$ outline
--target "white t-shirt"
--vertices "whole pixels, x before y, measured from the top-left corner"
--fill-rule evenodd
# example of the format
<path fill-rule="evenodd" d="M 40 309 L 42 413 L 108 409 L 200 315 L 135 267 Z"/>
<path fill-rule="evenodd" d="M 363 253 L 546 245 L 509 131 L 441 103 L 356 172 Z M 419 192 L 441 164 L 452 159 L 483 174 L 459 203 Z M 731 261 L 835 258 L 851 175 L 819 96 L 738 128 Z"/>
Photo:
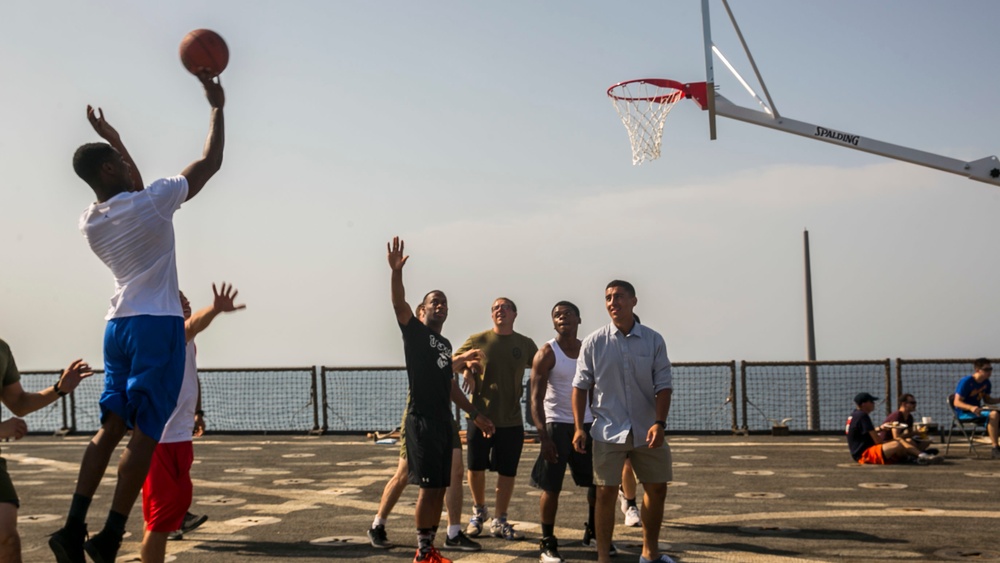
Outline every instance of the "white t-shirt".
<path fill-rule="evenodd" d="M 548 342 L 555 357 L 555 363 L 549 374 L 543 406 L 547 423 L 574 423 L 572 408 L 573 379 L 575 375 L 577 360 L 568 357 L 559 346 L 555 338 Z M 588 402 L 585 412 L 584 423 L 590 423 L 593 419 Z"/>
<path fill-rule="evenodd" d="M 115 279 L 115 290 L 106 319 L 143 315 L 166 316 L 184 316 L 178 298 L 179 290 L 175 254 L 175 241 L 172 220 L 174 213 L 188 197 L 188 183 L 184 176 L 156 180 L 142 191 L 121 193 L 102 203 L 93 203 L 81 216 L 79 227 L 94 253 L 110 268 Z"/>
<path fill-rule="evenodd" d="M 198 380 L 196 362 L 196 348 L 194 340 L 187 343 L 184 375 L 176 406 L 171 416 L 166 423 L 159 443 L 191 442 L 194 428 L 194 414 L 196 409 L 198 393 Z"/>

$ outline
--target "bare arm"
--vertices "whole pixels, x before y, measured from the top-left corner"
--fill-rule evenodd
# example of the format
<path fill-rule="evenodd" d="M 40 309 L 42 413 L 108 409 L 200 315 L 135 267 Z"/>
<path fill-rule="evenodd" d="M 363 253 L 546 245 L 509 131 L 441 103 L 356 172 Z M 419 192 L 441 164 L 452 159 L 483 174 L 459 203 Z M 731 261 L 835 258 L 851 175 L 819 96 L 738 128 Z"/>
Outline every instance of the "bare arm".
<path fill-rule="evenodd" d="M 25 392 L 19 381 L 3 387 L 0 399 L 16 416 L 23 416 L 40 409 L 56 401 L 60 396 L 54 387 L 49 387 L 39 392 Z M 57 384 L 60 392 L 67 394 L 73 391 L 83 379 L 93 374 L 89 365 L 81 359 L 77 359 L 64 370 Z"/>
<path fill-rule="evenodd" d="M 540 455 L 550 463 L 558 463 L 558 454 L 555 446 L 547 432 L 546 425 L 546 418 L 544 410 L 544 402 L 550 373 L 555 364 L 555 357 L 550 345 L 546 343 L 534 354 L 530 378 L 531 408 L 531 414 L 537 431 L 541 449 Z"/>
<path fill-rule="evenodd" d="M 956 394 L 953 401 L 954 407 L 964 410 L 969 411 L 977 415 L 981 413 L 981 407 L 963 401 L 961 396 Z"/>
<path fill-rule="evenodd" d="M 217 315 L 221 313 L 238 311 L 246 308 L 245 304 L 236 305 L 234 301 L 238 294 L 237 290 L 230 284 L 223 282 L 219 291 L 213 282 L 212 287 L 214 297 L 213 304 L 194 313 L 185 323 L 185 338 L 188 343 L 198 334 L 207 328 Z"/>
<path fill-rule="evenodd" d="M 116 129 L 105 120 L 102 109 L 99 107 L 95 110 L 92 106 L 87 105 L 87 114 L 88 120 L 99 136 L 105 140 L 121 155 L 123 160 L 130 167 L 130 176 L 133 184 L 132 191 L 141 191 L 144 187 L 139 170 L 120 138 L 120 136 Z"/>
<path fill-rule="evenodd" d="M 453 379 L 451 389 L 451 399 L 459 408 L 470 415 L 470 419 L 483 433 L 485 437 L 489 438 L 495 433 L 495 427 L 491 420 L 477 410 L 467 398 L 460 388 L 456 380 Z"/>
<path fill-rule="evenodd" d="M 197 195 L 213 175 L 221 169 L 225 139 L 224 115 L 223 108 L 225 104 L 225 93 L 217 77 L 213 78 L 207 72 L 197 75 L 205 89 L 206 96 L 212 108 L 210 126 L 202 158 L 193 162 L 180 173 L 188 180 L 188 201 Z"/>
<path fill-rule="evenodd" d="M 589 390 L 574 387 L 572 393 L 572 406 L 575 430 L 573 441 L 573 445 L 575 450 L 580 453 L 586 453 L 586 431 L 584 430 L 586 406 L 589 398 Z"/>
<path fill-rule="evenodd" d="M 407 325 L 413 316 L 412 308 L 405 301 L 405 290 L 402 279 L 402 269 L 409 257 L 404 254 L 404 242 L 398 236 L 393 238 L 392 242 L 387 244 L 387 256 L 391 271 L 391 302 L 399 325 Z"/>
<path fill-rule="evenodd" d="M 655 406 L 657 421 L 666 421 L 668 416 L 672 397 L 672 388 L 666 388 L 655 394 Z M 664 429 L 659 423 L 654 423 L 647 433 L 646 441 L 649 448 L 656 448 L 662 446 L 664 439 Z"/>

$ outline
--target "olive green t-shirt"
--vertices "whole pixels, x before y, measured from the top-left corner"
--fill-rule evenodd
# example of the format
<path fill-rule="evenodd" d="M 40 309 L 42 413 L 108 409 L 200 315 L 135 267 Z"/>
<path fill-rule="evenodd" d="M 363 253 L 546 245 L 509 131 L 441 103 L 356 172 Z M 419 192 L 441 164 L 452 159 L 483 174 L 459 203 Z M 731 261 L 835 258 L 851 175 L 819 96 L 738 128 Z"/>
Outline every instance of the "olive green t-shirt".
<path fill-rule="evenodd" d="M 15 362 L 13 356 L 7 343 L 0 338 L 0 388 L 20 381 L 20 375 Z"/>
<path fill-rule="evenodd" d="M 20 381 L 20 375 L 15 362 L 13 356 L 7 343 L 0 338 L 0 388 Z M 0 493 L 6 493 L 6 491 L 0 491 Z"/>
<path fill-rule="evenodd" d="M 537 347 L 531 339 L 521 334 L 498 335 L 492 329 L 470 336 L 454 354 L 460 354 L 471 349 L 479 349 L 483 351 L 485 358 L 483 373 L 477 376 L 476 387 L 471 399 L 472 404 L 493 422 L 496 427 L 507 427 L 524 426 L 520 400 L 523 395 L 523 382 L 525 369 L 531 366 Z"/>

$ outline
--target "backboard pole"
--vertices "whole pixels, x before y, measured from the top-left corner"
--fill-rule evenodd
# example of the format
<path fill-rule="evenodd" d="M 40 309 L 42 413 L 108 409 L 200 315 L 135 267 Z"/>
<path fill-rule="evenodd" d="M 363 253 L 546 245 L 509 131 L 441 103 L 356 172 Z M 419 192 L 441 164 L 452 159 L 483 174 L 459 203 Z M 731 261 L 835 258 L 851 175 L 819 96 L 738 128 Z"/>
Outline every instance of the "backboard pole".
<path fill-rule="evenodd" d="M 714 61 L 712 49 L 713 45 L 711 37 L 711 28 L 709 4 L 709 0 L 702 0 L 703 38 L 704 42 L 706 74 L 706 91 L 707 107 L 709 114 L 709 118 L 710 140 L 716 140 L 715 99 L 714 74 Z"/>

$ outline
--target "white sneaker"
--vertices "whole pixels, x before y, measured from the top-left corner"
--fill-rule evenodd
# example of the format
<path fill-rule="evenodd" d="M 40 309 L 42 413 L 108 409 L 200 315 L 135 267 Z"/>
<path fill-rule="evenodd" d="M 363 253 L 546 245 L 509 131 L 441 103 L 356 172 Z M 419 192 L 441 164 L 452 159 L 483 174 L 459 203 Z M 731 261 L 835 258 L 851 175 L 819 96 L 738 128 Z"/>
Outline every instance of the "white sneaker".
<path fill-rule="evenodd" d="M 637 527 L 641 526 L 641 518 L 639 509 L 635 506 L 628 506 L 625 512 L 625 518 L 624 522 L 626 526 L 633 527 Z"/>
<path fill-rule="evenodd" d="M 624 495 L 623 489 L 619 486 L 618 500 L 620 505 L 620 509 L 623 514 L 627 515 L 628 503 Z"/>

